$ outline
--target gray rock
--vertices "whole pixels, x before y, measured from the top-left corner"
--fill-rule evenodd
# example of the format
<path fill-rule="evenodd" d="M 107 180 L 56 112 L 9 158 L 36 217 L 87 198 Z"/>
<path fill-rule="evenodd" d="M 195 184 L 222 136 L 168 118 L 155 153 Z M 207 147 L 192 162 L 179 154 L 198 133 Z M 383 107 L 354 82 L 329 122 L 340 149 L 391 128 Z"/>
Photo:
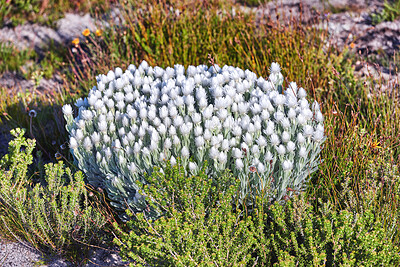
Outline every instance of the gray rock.
<path fill-rule="evenodd" d="M 69 42 L 75 38 L 79 38 L 83 40 L 84 37 L 81 32 L 88 28 L 92 32 L 96 30 L 96 24 L 94 19 L 88 14 L 83 16 L 76 14 L 67 13 L 64 18 L 60 19 L 57 23 L 57 32 L 61 39 L 65 42 Z"/>
<path fill-rule="evenodd" d="M 16 47 L 20 49 L 34 48 L 35 50 L 39 50 L 44 48 L 52 42 L 57 45 L 57 44 L 61 44 L 62 40 L 55 30 L 48 27 L 42 26 L 35 24 L 26 24 L 22 25 L 19 25 L 13 28 L 7 27 L 0 29 L 0 43 L 11 43 Z"/>
<path fill-rule="evenodd" d="M 44 267 L 71 267 L 76 266 L 60 257 L 54 256 L 50 257 L 43 255 L 28 244 L 16 242 L 10 242 L 0 239 L 0 266 L 7 267 L 32 267 L 39 262 L 44 264 L 38 265 Z M 92 249 L 90 252 L 89 260 L 87 264 L 83 265 L 83 267 L 87 267 L 110 266 L 110 267 L 127 266 L 127 262 L 122 261 L 121 257 L 118 255 L 118 251 L 116 247 L 107 250 L 103 249 Z"/>

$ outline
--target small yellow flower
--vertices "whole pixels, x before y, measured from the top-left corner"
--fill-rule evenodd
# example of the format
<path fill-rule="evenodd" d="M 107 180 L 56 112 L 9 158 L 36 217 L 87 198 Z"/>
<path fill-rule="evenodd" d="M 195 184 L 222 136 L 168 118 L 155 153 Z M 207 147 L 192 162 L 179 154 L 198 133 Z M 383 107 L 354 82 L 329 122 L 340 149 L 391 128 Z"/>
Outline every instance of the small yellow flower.
<path fill-rule="evenodd" d="M 101 36 L 102 34 L 102 30 L 101 29 L 97 29 L 95 33 L 97 37 L 98 36 Z"/>
<path fill-rule="evenodd" d="M 355 46 L 356 45 L 352 42 L 350 45 L 351 48 L 353 49 Z"/>
<path fill-rule="evenodd" d="M 82 33 L 85 37 L 89 36 L 90 32 L 90 30 L 89 29 L 85 29 Z"/>
<path fill-rule="evenodd" d="M 382 148 L 383 147 L 379 146 L 380 142 L 379 141 L 375 141 L 371 144 L 371 148 L 374 149 L 378 148 Z"/>
<path fill-rule="evenodd" d="M 76 39 L 72 40 L 72 45 L 73 43 L 76 47 L 79 43 L 79 38 L 74 38 Z"/>

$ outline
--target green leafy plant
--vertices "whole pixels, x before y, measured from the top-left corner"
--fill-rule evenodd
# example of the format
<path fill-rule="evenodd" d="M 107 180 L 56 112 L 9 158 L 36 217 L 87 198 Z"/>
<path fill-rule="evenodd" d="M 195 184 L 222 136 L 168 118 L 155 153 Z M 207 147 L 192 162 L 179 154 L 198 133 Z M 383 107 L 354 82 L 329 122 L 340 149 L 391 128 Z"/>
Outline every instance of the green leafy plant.
<path fill-rule="evenodd" d="M 210 179 L 207 175 L 205 166 L 198 174 L 187 176 L 179 159 L 177 164 L 171 168 L 169 161 L 161 173 L 158 167 L 148 179 L 152 186 L 144 186 L 144 191 L 157 201 L 152 204 L 164 217 L 154 221 L 143 213 L 134 214 L 127 209 L 127 213 L 133 218 L 125 225 L 130 232 L 124 232 L 118 225 L 114 224 L 120 236 L 113 241 L 122 248 L 120 254 L 124 260 L 133 260 L 142 266 L 185 266 L 206 265 L 229 266 L 247 266 L 255 261 L 250 257 L 256 242 L 256 232 L 249 217 L 240 220 L 243 215 L 238 204 L 232 204 L 239 186 L 228 171 L 216 179 Z"/>
<path fill-rule="evenodd" d="M 32 152 L 35 146 L 35 140 L 23 138 L 25 131 L 20 129 L 10 131 L 15 138 L 9 144 L 9 153 L 0 160 L 0 232 L 8 238 L 26 240 L 37 249 L 70 257 L 71 260 L 76 261 L 83 255 L 82 249 L 88 250 L 88 246 L 82 247 L 82 244 L 92 244 L 98 242 L 98 234 L 105 225 L 107 219 L 90 200 L 90 192 L 86 189 L 81 171 L 74 173 L 61 162 L 55 164 L 51 163 L 44 165 L 44 170 L 41 177 L 30 176 L 29 166 L 33 160 Z"/>

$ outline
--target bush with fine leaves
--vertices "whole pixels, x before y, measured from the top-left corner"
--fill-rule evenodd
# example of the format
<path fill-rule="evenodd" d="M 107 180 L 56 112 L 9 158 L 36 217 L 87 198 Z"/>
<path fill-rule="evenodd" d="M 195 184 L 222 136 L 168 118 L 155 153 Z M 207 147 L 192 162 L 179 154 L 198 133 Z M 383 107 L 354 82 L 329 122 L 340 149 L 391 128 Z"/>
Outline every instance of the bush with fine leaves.
<path fill-rule="evenodd" d="M 197 265 L 238 266 L 244 266 L 254 262 L 251 256 L 252 249 L 255 245 L 256 240 L 252 232 L 253 228 L 250 217 L 243 219 L 238 205 L 234 205 L 237 212 L 234 211 L 232 204 L 233 196 L 237 194 L 238 184 L 235 186 L 230 173 L 226 171 L 216 182 L 206 176 L 206 163 L 197 175 L 185 176 L 185 171 L 180 163 L 172 167 L 168 164 L 161 173 L 159 168 L 148 178 L 152 186 L 147 186 L 144 190 L 146 194 L 154 198 L 153 208 L 158 209 L 164 216 L 155 221 L 151 220 L 142 213 L 134 214 L 127 209 L 127 214 L 135 217 L 126 224 L 130 231 L 128 234 L 115 225 L 121 237 L 114 240 L 121 248 L 121 256 L 125 259 L 132 259 L 141 264 L 153 266 L 193 266 Z"/>

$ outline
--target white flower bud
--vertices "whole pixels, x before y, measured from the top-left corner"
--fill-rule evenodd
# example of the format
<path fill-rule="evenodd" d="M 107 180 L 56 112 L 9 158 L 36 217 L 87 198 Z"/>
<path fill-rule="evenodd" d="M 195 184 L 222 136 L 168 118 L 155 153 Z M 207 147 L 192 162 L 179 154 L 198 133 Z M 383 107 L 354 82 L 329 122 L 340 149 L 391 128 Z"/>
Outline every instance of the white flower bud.
<path fill-rule="evenodd" d="M 303 114 L 301 112 L 297 117 L 297 123 L 300 125 L 305 125 L 305 124 L 307 121 Z"/>
<path fill-rule="evenodd" d="M 169 133 L 171 136 L 175 136 L 176 134 L 176 128 L 175 127 L 171 125 L 169 129 Z"/>
<path fill-rule="evenodd" d="M 261 135 L 258 139 L 257 142 L 258 145 L 262 148 L 266 146 L 267 145 L 267 141 L 265 137 Z"/>
<path fill-rule="evenodd" d="M 273 133 L 270 137 L 270 139 L 271 145 L 276 146 L 280 144 L 280 142 L 279 138 L 277 134 Z"/>
<path fill-rule="evenodd" d="M 244 142 L 246 142 L 246 144 L 250 145 L 253 141 L 252 135 L 250 133 L 246 133 L 243 137 Z"/>
<path fill-rule="evenodd" d="M 274 117 L 277 122 L 280 122 L 285 116 L 283 112 L 279 111 L 278 111 L 274 113 Z"/>
<path fill-rule="evenodd" d="M 189 162 L 189 169 L 190 171 L 194 171 L 198 168 L 196 163 L 194 162 Z"/>
<path fill-rule="evenodd" d="M 251 149 L 252 154 L 257 155 L 260 153 L 259 146 L 257 145 L 253 145 Z"/>
<path fill-rule="evenodd" d="M 281 69 L 278 63 L 274 62 L 271 64 L 270 71 L 271 74 L 276 74 L 280 73 Z"/>
<path fill-rule="evenodd" d="M 78 141 L 82 140 L 84 137 L 83 131 L 81 129 L 77 129 L 75 135 L 75 137 L 77 140 Z"/>
<path fill-rule="evenodd" d="M 235 163 L 236 169 L 240 170 L 244 168 L 244 165 L 242 160 L 238 158 L 238 159 L 235 160 Z"/>
<path fill-rule="evenodd" d="M 309 155 L 308 154 L 307 150 L 303 145 L 301 148 L 300 146 L 299 155 L 300 157 L 305 158 Z"/>
<path fill-rule="evenodd" d="M 226 153 L 222 152 L 220 152 L 218 156 L 218 160 L 221 164 L 225 164 L 227 161 L 227 157 Z"/>
<path fill-rule="evenodd" d="M 271 160 L 272 161 L 273 160 L 273 156 L 271 152 L 269 151 L 268 150 L 264 157 L 265 162 L 269 164 Z"/>
<path fill-rule="evenodd" d="M 304 143 L 305 143 L 306 140 L 305 139 L 302 133 L 298 133 L 297 137 L 297 141 L 300 145 Z"/>
<path fill-rule="evenodd" d="M 100 134 L 96 132 L 92 132 L 94 133 L 91 135 L 91 139 L 94 144 L 96 145 L 100 142 L 101 138 Z"/>
<path fill-rule="evenodd" d="M 169 149 L 172 147 L 172 143 L 170 138 L 166 138 L 164 142 L 164 148 L 168 150 Z"/>
<path fill-rule="evenodd" d="M 170 160 L 170 162 L 171 166 L 175 166 L 177 162 L 174 156 L 172 156 Z"/>
<path fill-rule="evenodd" d="M 205 129 L 204 132 L 203 136 L 205 140 L 210 140 L 212 136 L 212 133 L 207 129 Z"/>
<path fill-rule="evenodd" d="M 305 90 L 303 90 L 305 89 L 301 87 L 301 89 L 300 87 L 297 94 L 298 98 L 302 98 L 301 99 L 306 97 L 307 94 Z"/>
<path fill-rule="evenodd" d="M 213 146 L 212 146 L 209 152 L 209 156 L 210 158 L 215 160 L 219 155 L 219 152 L 217 148 Z"/>
<path fill-rule="evenodd" d="M 88 136 L 86 137 L 85 138 L 83 142 L 83 147 L 84 147 L 86 151 L 88 151 L 92 149 L 92 143 L 89 137 Z"/>
<path fill-rule="evenodd" d="M 291 161 L 287 160 L 285 160 L 282 165 L 282 167 L 284 171 L 288 171 L 292 170 L 293 166 L 293 163 Z"/>
<path fill-rule="evenodd" d="M 290 134 L 288 132 L 284 131 L 281 136 L 283 144 L 284 143 L 288 143 L 286 142 L 290 141 Z"/>
<path fill-rule="evenodd" d="M 322 123 L 324 120 L 324 118 L 321 112 L 321 111 L 318 110 L 315 115 L 315 120 L 316 118 L 317 122 Z"/>
<path fill-rule="evenodd" d="M 65 116 L 69 116 L 72 115 L 73 111 L 71 105 L 67 104 L 68 105 L 64 105 L 62 109 L 63 112 Z"/>
<path fill-rule="evenodd" d="M 321 142 L 324 137 L 324 133 L 318 130 L 316 130 L 313 134 L 313 140 L 316 142 Z"/>
<path fill-rule="evenodd" d="M 226 151 L 230 148 L 229 144 L 229 140 L 225 139 L 224 139 L 221 144 L 221 146 L 222 150 Z"/>
<path fill-rule="evenodd" d="M 69 146 L 71 149 L 76 149 L 78 146 L 77 140 L 73 137 L 71 135 L 70 139 Z"/>
<path fill-rule="evenodd" d="M 303 134 L 307 139 L 307 137 L 311 137 L 313 134 L 313 127 L 310 125 L 305 125 L 303 128 Z"/>
<path fill-rule="evenodd" d="M 174 135 L 176 136 L 171 137 L 173 138 L 173 143 L 174 145 L 178 145 L 182 142 L 181 141 L 178 136 Z"/>
<path fill-rule="evenodd" d="M 295 109 L 291 108 L 290 108 L 287 114 L 288 118 L 290 119 L 294 119 L 296 116 L 297 115 Z"/>
<path fill-rule="evenodd" d="M 197 148 L 203 147 L 205 142 L 203 137 L 201 136 L 197 136 L 195 139 L 195 144 Z"/>
<path fill-rule="evenodd" d="M 290 140 L 287 144 L 286 149 L 289 153 L 294 151 L 296 147 L 295 143 L 291 141 Z"/>
<path fill-rule="evenodd" d="M 280 155 L 284 155 L 286 153 L 286 149 L 285 148 L 282 144 L 277 147 L 276 148 L 277 153 Z"/>

